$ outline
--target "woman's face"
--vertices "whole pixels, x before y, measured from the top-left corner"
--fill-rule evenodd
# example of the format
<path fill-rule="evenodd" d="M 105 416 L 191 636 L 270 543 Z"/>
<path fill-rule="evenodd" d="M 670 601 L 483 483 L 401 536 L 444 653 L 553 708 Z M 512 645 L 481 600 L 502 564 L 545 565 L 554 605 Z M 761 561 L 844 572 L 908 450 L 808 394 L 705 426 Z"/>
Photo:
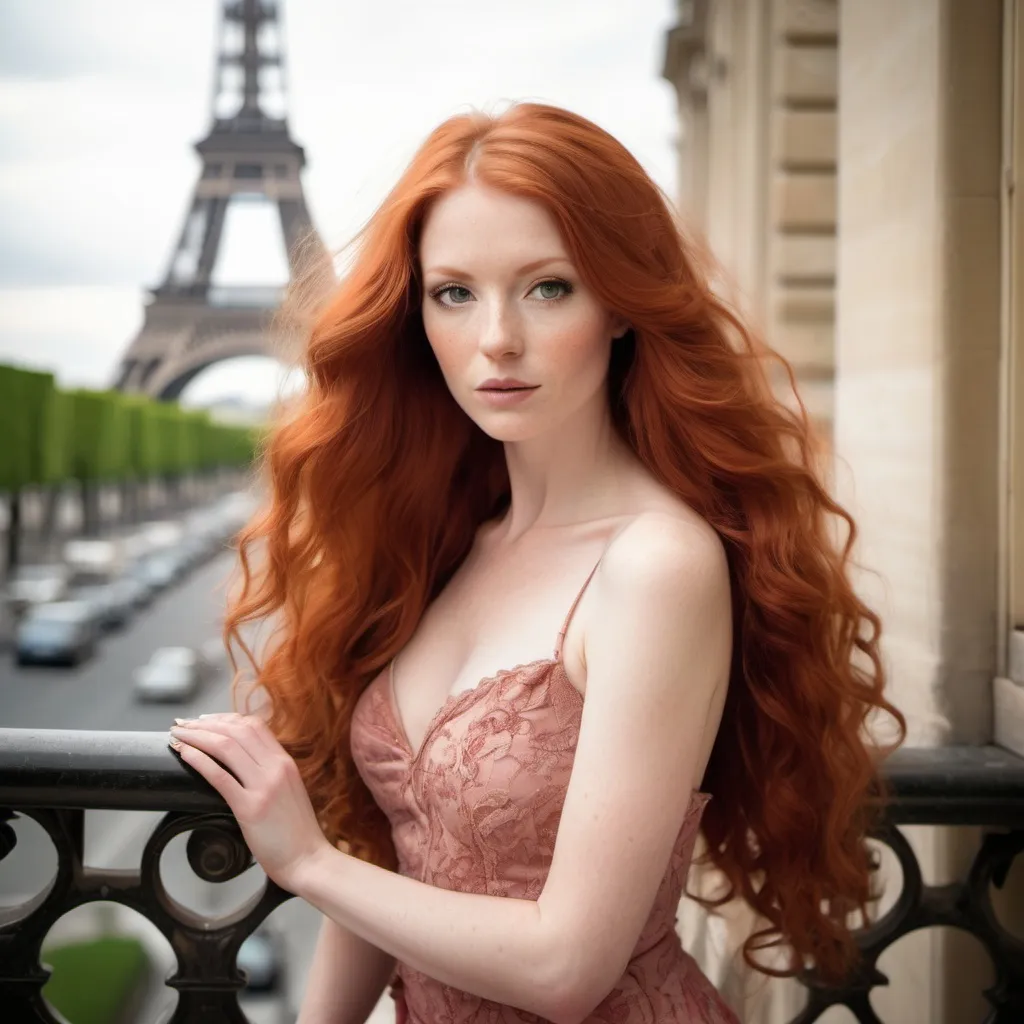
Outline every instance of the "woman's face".
<path fill-rule="evenodd" d="M 612 316 L 587 289 L 569 258 L 554 219 L 539 202 L 469 183 L 438 198 L 427 213 L 421 236 L 419 256 L 423 279 L 422 316 L 426 334 L 453 397 L 472 420 L 491 437 L 504 441 L 524 440 L 548 432 L 590 403 L 606 403 L 605 386 L 612 338 L 622 336 L 629 326 L 622 318 Z M 488 381 L 510 378 L 532 389 L 501 392 L 481 389 Z"/>

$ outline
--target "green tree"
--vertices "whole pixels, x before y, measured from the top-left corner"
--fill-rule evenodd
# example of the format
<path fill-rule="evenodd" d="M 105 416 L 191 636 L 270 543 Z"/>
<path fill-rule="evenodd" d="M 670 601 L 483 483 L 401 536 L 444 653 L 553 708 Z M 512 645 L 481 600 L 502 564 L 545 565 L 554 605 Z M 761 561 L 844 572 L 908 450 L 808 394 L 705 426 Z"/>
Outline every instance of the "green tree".
<path fill-rule="evenodd" d="M 126 515 L 134 521 L 139 521 L 142 515 L 140 497 L 145 491 L 148 480 L 161 472 L 160 422 L 157 402 L 145 396 L 137 395 L 120 395 L 125 412 L 127 435 L 127 469 L 122 489 L 122 502 Z"/>
<path fill-rule="evenodd" d="M 51 485 L 63 479 L 66 467 L 61 457 L 67 443 L 61 401 L 58 397 L 52 374 L 6 365 L 0 367 L 0 436 L 4 442 L 0 449 L 0 488 L 8 493 L 9 525 L 7 539 L 7 567 L 9 571 L 18 565 L 21 545 L 21 518 L 22 492 L 27 487 Z"/>
<path fill-rule="evenodd" d="M 85 530 L 86 534 L 94 534 L 99 526 L 98 488 L 103 484 L 121 480 L 130 473 L 129 416 L 121 394 L 117 392 L 77 389 L 71 392 L 73 425 L 70 448 L 71 476 L 80 482 Z"/>

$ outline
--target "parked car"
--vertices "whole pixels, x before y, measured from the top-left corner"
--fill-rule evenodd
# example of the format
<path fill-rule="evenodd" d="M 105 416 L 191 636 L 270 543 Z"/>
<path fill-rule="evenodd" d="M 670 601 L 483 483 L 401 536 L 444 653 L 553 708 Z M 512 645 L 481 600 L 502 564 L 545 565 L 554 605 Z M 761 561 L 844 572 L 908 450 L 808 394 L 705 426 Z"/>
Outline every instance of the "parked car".
<path fill-rule="evenodd" d="M 99 631 L 94 609 L 87 603 L 80 601 L 60 601 L 40 605 L 29 610 L 18 626 L 15 638 L 15 658 L 19 665 L 35 663 L 77 665 L 94 654 Z"/>
<path fill-rule="evenodd" d="M 247 976 L 246 991 L 268 993 L 276 991 L 280 986 L 284 969 L 284 961 L 281 941 L 279 935 L 264 927 L 256 930 L 243 941 L 236 956 L 236 964 Z"/>
<path fill-rule="evenodd" d="M 199 648 L 200 657 L 209 665 L 212 672 L 226 671 L 230 666 L 230 661 L 227 648 L 222 637 L 215 636 L 203 641 Z"/>
<path fill-rule="evenodd" d="M 212 551 L 207 538 L 201 535 L 191 535 L 181 542 L 179 547 L 189 567 L 201 564 L 208 558 Z"/>
<path fill-rule="evenodd" d="M 138 561 L 130 570 L 130 575 L 139 580 L 154 594 L 166 588 L 178 580 L 182 574 L 183 567 L 179 559 L 165 551 L 146 556 Z"/>
<path fill-rule="evenodd" d="M 101 627 L 111 629 L 125 626 L 130 619 L 133 609 L 132 596 L 116 581 L 106 583 L 84 585 L 71 588 L 71 598 L 92 604 Z"/>
<path fill-rule="evenodd" d="M 202 509 L 193 513 L 187 520 L 187 535 L 196 541 L 201 551 L 201 558 L 208 558 L 225 549 L 227 540 L 231 531 L 230 527 L 224 520 L 223 516 L 210 509 Z"/>
<path fill-rule="evenodd" d="M 156 595 L 166 584 L 158 573 L 154 573 L 149 564 L 152 555 L 146 555 L 135 560 L 128 566 L 122 579 L 134 581 L 145 593 L 145 603 L 150 603 Z"/>
<path fill-rule="evenodd" d="M 157 648 L 146 664 L 136 669 L 133 674 L 136 698 L 143 701 L 176 701 L 185 700 L 192 697 L 210 673 L 209 665 L 197 651 L 189 647 L 178 646 Z"/>
<path fill-rule="evenodd" d="M 65 543 L 63 550 L 64 561 L 72 574 L 72 584 L 107 582 L 119 576 L 123 570 L 126 561 L 123 544 L 116 540 L 88 539 L 74 539 Z"/>
<path fill-rule="evenodd" d="M 156 552 L 179 543 L 185 535 L 185 528 L 182 523 L 173 520 L 149 522 L 141 528 L 140 535 L 146 542 L 150 551 Z"/>
<path fill-rule="evenodd" d="M 57 564 L 22 565 L 12 573 L 6 588 L 9 606 L 15 616 L 19 616 L 32 606 L 60 600 L 66 597 L 70 572 L 64 565 Z"/>
<path fill-rule="evenodd" d="M 146 607 L 152 600 L 154 593 L 153 589 L 137 576 L 128 573 L 115 582 L 114 585 L 123 597 L 135 609 Z"/>

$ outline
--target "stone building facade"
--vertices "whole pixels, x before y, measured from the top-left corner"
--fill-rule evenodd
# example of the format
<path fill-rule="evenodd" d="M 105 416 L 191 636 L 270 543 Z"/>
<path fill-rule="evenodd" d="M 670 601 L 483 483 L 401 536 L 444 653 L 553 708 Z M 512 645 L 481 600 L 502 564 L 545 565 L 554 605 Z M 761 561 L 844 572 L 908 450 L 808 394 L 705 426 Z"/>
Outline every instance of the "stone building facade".
<path fill-rule="evenodd" d="M 795 369 L 798 393 L 831 449 L 831 486 L 855 517 L 860 531 L 858 587 L 884 619 L 884 649 L 892 697 L 909 717 L 909 745 L 997 742 L 1024 755 L 1024 274 L 1024 197 L 1017 183 L 1024 172 L 1024 3 L 1019 0 L 677 0 L 677 20 L 666 39 L 664 73 L 679 97 L 679 206 L 685 220 L 701 231 L 724 266 L 720 285 Z M 932 929 L 902 939 L 882 963 L 891 983 L 871 998 L 882 1020 L 918 1024 L 984 1019 L 991 965 L 972 939 Z M 687 906 L 680 921 L 685 940 L 747 1021 L 784 1022 L 800 1006 L 796 985 L 752 979 L 731 954 L 750 923 L 737 909 L 721 920 L 705 920 Z M 905 829 L 925 872 L 936 880 L 961 874 L 979 839 L 975 830 Z M 1009 916 L 1023 917 L 1022 879 L 1007 892 Z"/>

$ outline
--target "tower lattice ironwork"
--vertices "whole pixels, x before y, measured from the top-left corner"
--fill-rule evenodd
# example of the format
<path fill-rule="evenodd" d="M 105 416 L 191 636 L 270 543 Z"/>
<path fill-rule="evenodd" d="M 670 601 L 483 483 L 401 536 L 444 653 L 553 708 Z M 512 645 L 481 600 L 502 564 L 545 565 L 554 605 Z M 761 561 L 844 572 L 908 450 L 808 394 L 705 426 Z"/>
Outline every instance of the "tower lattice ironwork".
<path fill-rule="evenodd" d="M 327 253 L 311 225 L 300 173 L 305 163 L 304 150 L 290 136 L 284 102 L 284 59 L 279 0 L 222 0 L 211 130 L 195 147 L 203 163 L 185 220 L 162 283 L 151 292 L 143 324 L 121 361 L 114 386 L 121 390 L 172 400 L 201 370 L 224 359 L 246 355 L 273 355 L 275 341 L 269 331 L 270 314 L 281 299 L 281 289 L 263 286 L 216 287 L 212 280 L 230 201 L 239 198 L 253 198 L 277 205 L 291 275 L 296 275 L 300 242 L 305 258 L 328 259 Z"/>

